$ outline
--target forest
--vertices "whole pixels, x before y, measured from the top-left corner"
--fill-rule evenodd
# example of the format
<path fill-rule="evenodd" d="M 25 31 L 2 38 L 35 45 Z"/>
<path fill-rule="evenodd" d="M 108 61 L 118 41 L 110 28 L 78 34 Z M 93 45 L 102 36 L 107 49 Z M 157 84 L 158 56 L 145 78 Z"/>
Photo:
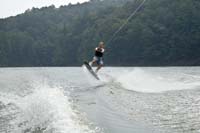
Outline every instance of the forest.
<path fill-rule="evenodd" d="M 53 5 L 48 7 L 27 9 L 24 13 L 16 16 L 0 19 L 0 67 L 15 67 L 46 66 L 78 66 L 82 65 L 83 60 L 91 60 L 94 53 L 94 49 L 100 41 L 104 41 L 106 50 L 104 57 L 105 66 L 196 66 L 200 65 L 200 0 L 147 0 L 135 15 L 119 33 L 107 44 L 108 41 L 119 27 L 123 24 L 132 12 L 140 5 L 143 0 L 90 0 L 89 2 L 65 5 L 57 8 Z"/>

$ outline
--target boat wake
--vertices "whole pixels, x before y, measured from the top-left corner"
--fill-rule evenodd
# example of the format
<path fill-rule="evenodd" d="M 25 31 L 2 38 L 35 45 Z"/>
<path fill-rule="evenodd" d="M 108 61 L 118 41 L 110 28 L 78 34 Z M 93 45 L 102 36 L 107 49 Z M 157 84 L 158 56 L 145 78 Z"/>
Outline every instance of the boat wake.
<path fill-rule="evenodd" d="M 170 73 L 166 74 L 166 73 L 161 74 L 158 72 L 148 72 L 147 70 L 145 71 L 141 69 L 137 68 L 134 68 L 136 69 L 124 72 L 123 73 L 123 74 L 120 73 L 113 75 L 111 72 L 110 75 L 107 73 L 102 74 L 103 76 L 103 82 L 107 82 L 108 84 L 112 83 L 113 84 L 115 83 L 116 85 L 121 87 L 122 89 L 126 89 L 126 90 L 139 92 L 148 93 L 160 93 L 168 91 L 173 91 L 182 90 L 195 89 L 199 87 L 200 87 L 200 81 L 199 83 L 200 77 L 200 76 L 190 75 L 183 73 Z"/>
<path fill-rule="evenodd" d="M 121 132 L 131 133 L 135 132 L 142 133 L 150 133 L 162 132 L 167 133 L 198 132 L 200 129 L 199 111 L 200 107 L 200 82 L 199 84 L 200 76 L 199 68 L 110 68 L 105 68 L 98 72 L 101 81 L 95 81 L 94 77 L 85 76 L 81 68 L 23 68 L 18 69 L 4 69 L 1 71 L 0 80 L 0 132 L 25 133 L 87 133 L 123 133 Z"/>
<path fill-rule="evenodd" d="M 200 77 L 198 74 L 194 74 L 190 71 L 184 70 L 176 71 L 178 70 L 172 70 L 168 71 L 161 69 L 156 68 L 156 72 L 151 68 L 152 70 L 135 68 L 133 69 L 121 72 L 117 71 L 105 71 L 100 74 L 106 84 L 97 90 L 95 92 L 96 106 L 100 108 L 106 108 L 104 112 L 101 112 L 101 114 L 109 115 L 109 119 L 117 119 L 118 121 L 118 116 L 112 115 L 117 113 L 122 115 L 122 118 L 128 119 L 140 124 L 133 128 L 138 129 L 135 127 L 143 127 L 139 129 L 145 129 L 144 132 L 163 132 L 168 133 L 175 132 L 173 133 L 188 132 L 198 132 L 200 128 L 199 123 L 200 123 L 199 118 L 200 100 L 199 94 L 200 82 L 199 84 Z M 130 125 L 125 122 L 120 121 L 121 129 L 125 130 L 122 126 Z M 150 131 L 148 127 L 157 130 Z M 128 132 L 133 132 L 132 128 Z M 105 79 L 108 77 L 108 80 Z M 129 129 L 128 127 L 125 129 Z"/>
<path fill-rule="evenodd" d="M 2 126 L 6 128 L 1 128 L 2 132 L 8 131 L 17 133 L 28 132 L 37 132 L 50 133 L 54 132 L 61 133 L 91 133 L 96 132 L 91 129 L 85 124 L 83 120 L 83 116 L 79 116 L 79 113 L 73 108 L 73 104 L 70 100 L 69 96 L 65 93 L 63 89 L 58 87 L 54 87 L 54 88 L 46 86 L 41 87 L 37 87 L 37 89 L 33 90 L 32 94 L 23 97 L 4 93 L 0 93 L 0 112 L 2 120 L 6 122 Z"/>

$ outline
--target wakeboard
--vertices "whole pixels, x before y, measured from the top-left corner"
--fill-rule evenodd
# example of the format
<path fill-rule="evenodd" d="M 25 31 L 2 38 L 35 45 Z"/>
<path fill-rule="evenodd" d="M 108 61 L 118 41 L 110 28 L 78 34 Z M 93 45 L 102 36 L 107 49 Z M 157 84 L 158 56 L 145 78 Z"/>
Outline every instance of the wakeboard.
<path fill-rule="evenodd" d="M 100 80 L 98 76 L 94 71 L 87 61 L 84 61 L 84 64 L 90 73 L 95 79 Z"/>

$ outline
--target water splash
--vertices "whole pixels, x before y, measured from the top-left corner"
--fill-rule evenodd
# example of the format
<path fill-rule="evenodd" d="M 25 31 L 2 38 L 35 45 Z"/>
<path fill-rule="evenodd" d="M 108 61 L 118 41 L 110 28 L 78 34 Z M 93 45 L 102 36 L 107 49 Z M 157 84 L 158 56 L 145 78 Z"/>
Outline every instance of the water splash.
<path fill-rule="evenodd" d="M 12 127 L 11 132 L 19 133 L 24 132 L 38 132 L 49 133 L 53 132 L 58 133 L 92 133 L 96 132 L 88 127 L 88 123 L 84 123 L 83 118 L 82 118 L 78 115 L 78 111 L 74 109 L 72 104 L 73 104 L 67 94 L 62 89 L 58 87 L 54 87 L 54 88 L 46 86 L 42 86 L 34 90 L 33 93 L 24 97 L 17 97 L 16 95 L 14 100 L 12 95 L 9 100 L 9 98 L 5 99 L 1 99 L 1 100 L 6 102 L 4 104 L 12 103 L 16 110 L 15 115 L 9 124 Z M 12 108 L 10 111 L 13 110 Z M 7 114 L 10 115 L 12 114 Z"/>
<path fill-rule="evenodd" d="M 181 74 L 177 75 L 165 76 L 154 73 L 148 73 L 148 71 L 143 71 L 142 69 L 136 68 L 132 71 L 129 71 L 125 73 L 117 78 L 117 82 L 118 82 L 126 89 L 140 92 L 153 93 L 158 93 L 167 91 L 178 90 L 189 89 L 193 89 L 199 86 L 200 86 L 199 79 L 191 81 L 191 77 L 188 78 L 188 75 Z"/>

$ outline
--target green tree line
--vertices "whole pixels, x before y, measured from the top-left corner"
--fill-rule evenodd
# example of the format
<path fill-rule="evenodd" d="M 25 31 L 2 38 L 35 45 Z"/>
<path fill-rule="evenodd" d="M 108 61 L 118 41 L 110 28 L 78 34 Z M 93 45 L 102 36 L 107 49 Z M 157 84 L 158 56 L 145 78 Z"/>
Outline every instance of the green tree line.
<path fill-rule="evenodd" d="M 143 0 L 93 0 L 80 4 L 71 4 L 57 8 L 53 5 L 48 7 L 28 9 L 22 14 L 4 19 L 0 19 L 0 66 L 74 66 L 81 65 L 84 60 L 89 60 L 92 58 L 94 50 L 99 41 L 103 41 L 106 43 L 117 29 L 125 22 L 127 18 L 138 6 Z M 144 5 L 112 41 L 108 44 L 106 44 L 105 65 L 120 66 L 172 66 L 176 65 L 180 66 L 196 65 L 200 65 L 200 0 L 147 0 Z"/>

